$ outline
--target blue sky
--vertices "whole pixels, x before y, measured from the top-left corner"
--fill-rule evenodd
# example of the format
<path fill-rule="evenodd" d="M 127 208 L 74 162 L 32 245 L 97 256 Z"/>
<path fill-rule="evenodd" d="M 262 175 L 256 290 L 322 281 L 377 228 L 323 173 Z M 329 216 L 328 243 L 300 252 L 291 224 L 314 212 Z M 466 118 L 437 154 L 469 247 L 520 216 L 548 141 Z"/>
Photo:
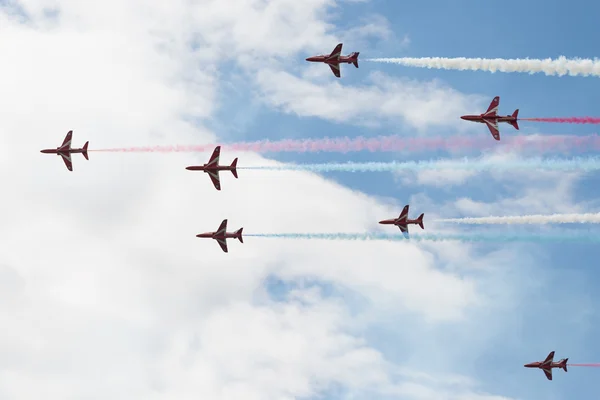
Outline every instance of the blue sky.
<path fill-rule="evenodd" d="M 572 295 L 588 297 L 592 306 L 599 300 L 595 289 L 600 277 L 597 271 L 597 247 L 589 244 L 521 244 L 522 249 L 544 265 L 526 278 L 543 286 L 520 305 L 516 316 L 498 315 L 503 324 L 477 328 L 494 336 L 493 345 L 476 354 L 456 354 L 455 372 L 469 373 L 484 382 L 483 389 L 496 394 L 519 398 L 541 398 L 556 399 L 581 398 L 595 394 L 592 383 L 598 370 L 572 367 L 568 374 L 556 371 L 554 382 L 547 382 L 541 371 L 528 370 L 522 367 L 524 363 L 545 358 L 549 351 L 556 350 L 556 358 L 569 357 L 571 362 L 592 362 L 600 360 L 600 351 L 593 340 L 599 333 L 596 322 L 598 317 L 593 308 L 581 320 L 573 317 L 583 311 L 569 309 Z M 407 34 L 411 43 L 405 49 L 388 40 L 370 40 L 369 45 L 359 48 L 347 39 L 344 44 L 344 54 L 360 50 L 360 59 L 375 57 L 467 57 L 500 58 L 595 57 L 593 39 L 599 32 L 594 10 L 600 6 L 579 2 L 580 6 L 558 2 L 451 2 L 439 1 L 419 2 L 372 1 L 343 5 L 335 22 L 340 29 L 349 27 L 371 14 L 385 15 L 397 39 Z M 420 80 L 440 79 L 462 93 L 482 95 L 490 100 L 497 95 L 501 96 L 500 114 L 510 114 L 519 107 L 521 117 L 595 116 L 600 98 L 600 81 L 594 78 L 477 72 L 430 70 L 360 61 L 360 69 L 343 64 L 341 85 L 349 86 L 364 85 L 367 74 L 378 70 L 395 77 L 405 77 Z M 228 124 L 223 127 L 227 141 L 336 136 L 414 135 L 413 129 L 405 125 L 384 123 L 377 129 L 276 112 L 261 106 L 244 104 L 244 91 L 227 98 L 232 107 L 242 107 L 233 122 L 237 129 Z M 415 184 L 403 185 L 387 173 L 325 174 L 325 176 L 353 189 L 377 196 L 395 198 L 399 210 L 411 197 L 424 193 L 436 204 L 463 197 L 489 202 L 509 196 L 512 190 L 521 191 L 528 181 L 498 183 L 487 174 L 482 174 L 461 185 L 439 188 Z M 301 154 L 269 154 L 279 161 L 304 163 L 338 161 L 429 159 L 436 154 L 395 155 L 391 153 Z M 397 321 L 392 329 L 373 327 L 368 335 L 371 344 L 393 359 L 406 360 L 405 345 L 397 340 L 397 329 L 410 329 L 410 321 Z M 536 133 L 584 135 L 597 132 L 594 125 L 541 124 L 522 122 L 520 134 Z M 584 203 L 586 212 L 595 212 L 598 178 L 591 175 L 577 180 L 572 190 L 573 201 Z M 505 251 L 506 244 L 485 245 L 484 251 Z M 518 133 L 507 125 L 500 128 L 503 138 Z M 411 213 L 432 212 L 413 201 Z M 488 130 L 482 125 L 468 134 L 489 136 Z M 515 226 L 505 229 L 519 231 L 540 228 Z M 323 43 L 322 53 L 328 52 L 334 47 L 333 43 Z M 448 342 L 437 345 L 452 346 L 452 330 L 448 329 Z M 306 53 L 295 59 L 302 69 Z M 534 183 L 537 179 L 535 170 L 526 175 Z M 573 226 L 566 229 L 594 229 L 586 226 Z M 497 145 L 490 136 L 489 149 Z M 456 133 L 450 128 L 444 131 L 450 136 Z M 465 230 L 482 228 L 462 226 Z M 472 109 L 473 114 L 486 110 Z M 525 271 L 529 260 L 523 260 Z M 347 101 L 342 96 L 335 101 Z"/>

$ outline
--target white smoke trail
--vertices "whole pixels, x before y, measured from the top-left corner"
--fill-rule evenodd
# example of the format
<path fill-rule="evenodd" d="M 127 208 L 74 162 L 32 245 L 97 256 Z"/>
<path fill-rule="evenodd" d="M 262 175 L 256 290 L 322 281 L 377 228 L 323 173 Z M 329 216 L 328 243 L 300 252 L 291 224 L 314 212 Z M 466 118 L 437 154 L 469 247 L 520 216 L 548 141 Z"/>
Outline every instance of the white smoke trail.
<path fill-rule="evenodd" d="M 560 234 L 538 233 L 499 233 L 477 232 L 467 232 L 459 234 L 430 234 L 424 233 L 418 234 L 411 234 L 409 240 L 400 234 L 393 234 L 373 232 L 367 232 L 363 233 L 298 233 L 246 234 L 245 237 L 255 237 L 288 239 L 305 240 L 309 239 L 316 240 L 345 240 L 368 241 L 373 240 L 413 242 L 434 241 L 487 242 L 496 243 L 523 242 L 546 243 L 559 242 L 557 243 L 571 242 L 578 243 L 582 242 L 595 243 L 600 242 L 600 236 L 592 233 L 564 232 Z"/>
<path fill-rule="evenodd" d="M 542 215 L 507 216 L 497 216 L 470 218 L 438 219 L 437 222 L 448 222 L 462 224 L 560 224 L 577 223 L 581 224 L 590 223 L 600 223 L 600 213 L 587 213 L 583 214 L 564 214 Z"/>
<path fill-rule="evenodd" d="M 578 170 L 589 171 L 595 171 L 600 169 L 600 157 L 575 157 L 570 159 L 550 158 L 535 158 L 519 160 L 471 160 L 465 159 L 461 161 L 441 159 L 437 160 L 398 162 L 357 162 L 313 164 L 288 164 L 272 166 L 256 166 L 238 167 L 238 169 L 255 170 L 289 170 L 319 172 L 331 172 L 335 171 L 346 172 L 389 172 L 405 170 L 432 170 L 447 169 L 480 171 L 491 170 L 509 170 L 516 169 L 568 171 Z"/>
<path fill-rule="evenodd" d="M 408 66 L 435 69 L 485 71 L 493 73 L 498 72 L 517 72 L 533 74 L 536 73 L 543 73 L 549 76 L 562 76 L 566 75 L 575 76 L 600 76 L 600 60 L 596 59 L 568 59 L 561 55 L 558 59 L 502 59 L 466 58 L 462 57 L 458 58 L 427 57 L 419 58 L 381 58 L 367 59 L 366 61 L 389 63 L 393 63 Z"/>

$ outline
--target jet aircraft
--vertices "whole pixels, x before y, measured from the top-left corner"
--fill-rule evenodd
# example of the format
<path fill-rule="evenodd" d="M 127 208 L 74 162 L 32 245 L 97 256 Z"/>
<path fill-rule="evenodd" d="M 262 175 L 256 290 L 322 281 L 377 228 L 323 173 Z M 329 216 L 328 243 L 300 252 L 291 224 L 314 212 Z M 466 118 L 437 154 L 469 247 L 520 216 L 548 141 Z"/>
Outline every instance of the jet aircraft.
<path fill-rule="evenodd" d="M 562 368 L 567 373 L 567 364 L 568 358 L 562 359 L 557 362 L 553 362 L 553 358 L 556 351 L 551 351 L 547 357 L 543 362 L 541 361 L 534 362 L 524 365 L 524 367 L 529 368 L 538 368 L 542 369 L 546 376 L 548 380 L 552 380 L 552 368 Z"/>
<path fill-rule="evenodd" d="M 224 252 L 228 253 L 228 249 L 226 239 L 231 238 L 238 239 L 242 244 L 243 242 L 242 233 L 243 227 L 234 232 L 226 232 L 227 226 L 227 219 L 224 219 L 219 227 L 216 232 L 208 232 L 196 235 L 196 237 L 203 238 L 211 238 L 216 240 Z"/>
<path fill-rule="evenodd" d="M 355 67 L 358 68 L 358 60 L 359 52 L 354 52 L 345 57 L 341 55 L 343 43 L 339 43 L 334 49 L 331 54 L 327 55 L 319 55 L 310 57 L 306 59 L 306 61 L 313 62 L 322 62 L 328 64 L 332 71 L 334 75 L 338 78 L 341 76 L 340 63 L 354 64 Z"/>
<path fill-rule="evenodd" d="M 403 209 L 401 213 L 398 218 L 379 221 L 379 224 L 388 224 L 393 225 L 397 225 L 407 239 L 409 237 L 408 230 L 408 224 L 418 224 L 424 230 L 423 220 L 424 214 L 423 212 L 418 218 L 414 220 L 408 219 L 409 205 L 406 205 Z"/>
<path fill-rule="evenodd" d="M 86 160 L 89 160 L 87 151 L 89 142 L 86 142 L 82 148 L 71 148 L 71 144 L 73 132 L 72 130 L 67 133 L 65 138 L 61 146 L 55 149 L 47 149 L 41 150 L 41 153 L 52 154 L 56 154 L 61 156 L 66 166 L 69 171 L 73 171 L 72 161 L 71 158 L 71 154 L 76 153 L 82 153 Z"/>
<path fill-rule="evenodd" d="M 494 139 L 500 140 L 500 134 L 498 126 L 498 123 L 503 122 L 511 124 L 516 130 L 520 130 L 517 121 L 519 109 L 516 109 L 512 115 L 503 116 L 497 115 L 500 99 L 497 95 L 492 101 L 484 114 L 476 115 L 466 115 L 459 117 L 464 120 L 488 124 L 487 125 Z"/>
<path fill-rule="evenodd" d="M 217 146 L 213 152 L 210 158 L 208 163 L 201 166 L 189 166 L 185 168 L 188 170 L 196 170 L 203 171 L 208 174 L 212 182 L 217 190 L 221 190 L 219 171 L 223 171 L 230 170 L 236 179 L 238 177 L 236 167 L 238 158 L 234 159 L 230 166 L 223 166 L 219 165 L 220 147 L 221 146 Z"/>

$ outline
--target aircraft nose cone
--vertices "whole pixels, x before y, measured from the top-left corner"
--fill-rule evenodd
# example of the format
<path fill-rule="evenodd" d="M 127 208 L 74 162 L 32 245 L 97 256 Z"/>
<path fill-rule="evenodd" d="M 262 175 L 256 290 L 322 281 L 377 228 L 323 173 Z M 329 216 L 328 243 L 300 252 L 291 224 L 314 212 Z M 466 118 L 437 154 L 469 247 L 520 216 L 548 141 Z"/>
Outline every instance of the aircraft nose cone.
<path fill-rule="evenodd" d="M 191 170 L 191 166 L 187 166 L 189 167 L 186 167 L 186 170 Z"/>
<path fill-rule="evenodd" d="M 459 117 L 464 120 L 468 119 L 464 116 Z"/>

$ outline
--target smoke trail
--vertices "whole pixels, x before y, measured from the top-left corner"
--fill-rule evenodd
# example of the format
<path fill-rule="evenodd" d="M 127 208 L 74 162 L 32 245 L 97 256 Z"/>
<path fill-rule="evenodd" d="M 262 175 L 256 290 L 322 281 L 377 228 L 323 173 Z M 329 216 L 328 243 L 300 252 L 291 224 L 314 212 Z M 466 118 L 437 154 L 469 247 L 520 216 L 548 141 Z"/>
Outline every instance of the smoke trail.
<path fill-rule="evenodd" d="M 466 159 L 462 161 L 435 160 L 427 161 L 392 162 L 387 163 L 381 162 L 368 162 L 360 163 L 356 162 L 342 163 L 306 164 L 301 165 L 293 164 L 270 166 L 260 166 L 238 167 L 238 169 L 271 170 L 289 170 L 319 172 L 330 172 L 334 171 L 351 172 L 390 172 L 404 170 L 432 170 L 449 169 L 472 170 L 478 171 L 489 170 L 534 169 L 540 169 L 564 171 L 578 170 L 593 171 L 600 169 L 600 157 L 577 157 L 570 159 L 560 159 L 556 158 L 540 159 L 535 158 L 524 160 L 478 160 L 470 161 Z"/>
<path fill-rule="evenodd" d="M 381 58 L 367 59 L 364 61 L 369 61 L 389 63 L 394 63 L 406 66 L 452 70 L 465 70 L 494 72 L 519 72 L 532 74 L 537 73 L 543 73 L 549 76 L 562 76 L 566 75 L 575 76 L 600 76 L 600 61 L 596 59 L 568 59 L 561 55 L 558 59 L 502 59 L 466 58 L 462 57 L 458 58 L 427 57 L 419 58 Z"/>
<path fill-rule="evenodd" d="M 565 123 L 582 124 L 600 124 L 600 118 L 594 117 L 557 117 L 553 118 L 519 118 L 519 120 L 531 121 L 538 122 Z"/>
<path fill-rule="evenodd" d="M 399 234 L 373 233 L 292 233 L 270 234 L 245 234 L 246 237 L 281 238 L 292 239 L 341 240 L 352 240 L 365 241 L 372 240 L 421 242 L 424 241 L 450 241 L 473 242 L 535 242 L 539 243 L 556 242 L 586 242 L 595 243 L 600 242 L 600 236 L 596 235 L 576 233 L 550 234 L 531 233 L 515 234 L 494 234 L 482 232 L 473 232 L 475 233 L 457 234 L 411 234 L 410 239 L 405 239 L 403 235 Z"/>
<path fill-rule="evenodd" d="M 583 367 L 600 367 L 600 363 L 581 363 L 577 364 L 567 364 L 568 366 Z"/>
<path fill-rule="evenodd" d="M 381 136 L 373 138 L 359 137 L 353 138 L 345 137 L 335 138 L 305 139 L 297 140 L 287 139 L 276 141 L 267 140 L 250 142 L 241 142 L 221 145 L 225 150 L 248 151 L 260 153 L 275 152 L 291 152 L 302 153 L 325 152 L 336 152 L 343 153 L 363 151 L 377 152 L 382 151 L 398 151 L 409 150 L 413 151 L 434 150 L 442 148 L 458 148 L 471 147 L 478 148 L 486 145 L 490 146 L 489 137 L 476 139 L 471 137 L 443 137 L 425 138 L 403 137 L 395 135 L 393 136 Z M 93 150 L 101 152 L 204 152 L 213 150 L 218 144 L 207 144 L 205 145 L 185 145 L 141 147 L 116 148 Z M 517 144 L 528 141 L 525 135 L 523 140 L 516 139 Z M 600 148 L 600 138 L 596 137 L 596 141 Z"/>
<path fill-rule="evenodd" d="M 403 137 L 395 135 L 370 138 L 361 137 L 351 138 L 345 137 L 296 140 L 287 139 L 276 141 L 268 141 L 240 142 L 221 145 L 224 150 L 249 151 L 260 153 L 279 152 L 311 153 L 316 152 L 335 152 L 344 153 L 364 151 L 376 152 L 421 151 L 451 150 L 455 152 L 459 151 L 478 150 L 489 148 L 512 150 L 522 149 L 535 150 L 543 152 L 579 150 L 600 150 L 600 136 L 595 134 L 584 136 L 555 135 L 541 136 L 531 136 L 525 135 L 504 137 L 501 142 L 491 142 L 487 136 L 451 136 L 422 138 L 408 137 Z M 182 145 L 115 148 L 88 150 L 98 152 L 158 152 L 162 153 L 179 152 L 207 152 L 212 150 L 219 144 L 206 144 L 204 145 Z"/>
<path fill-rule="evenodd" d="M 583 214 L 564 214 L 542 215 L 508 216 L 497 216 L 474 218 L 438 219 L 437 222 L 449 222 L 463 224 L 555 224 L 578 223 L 582 224 L 587 223 L 600 223 L 600 213 L 587 213 Z"/>

